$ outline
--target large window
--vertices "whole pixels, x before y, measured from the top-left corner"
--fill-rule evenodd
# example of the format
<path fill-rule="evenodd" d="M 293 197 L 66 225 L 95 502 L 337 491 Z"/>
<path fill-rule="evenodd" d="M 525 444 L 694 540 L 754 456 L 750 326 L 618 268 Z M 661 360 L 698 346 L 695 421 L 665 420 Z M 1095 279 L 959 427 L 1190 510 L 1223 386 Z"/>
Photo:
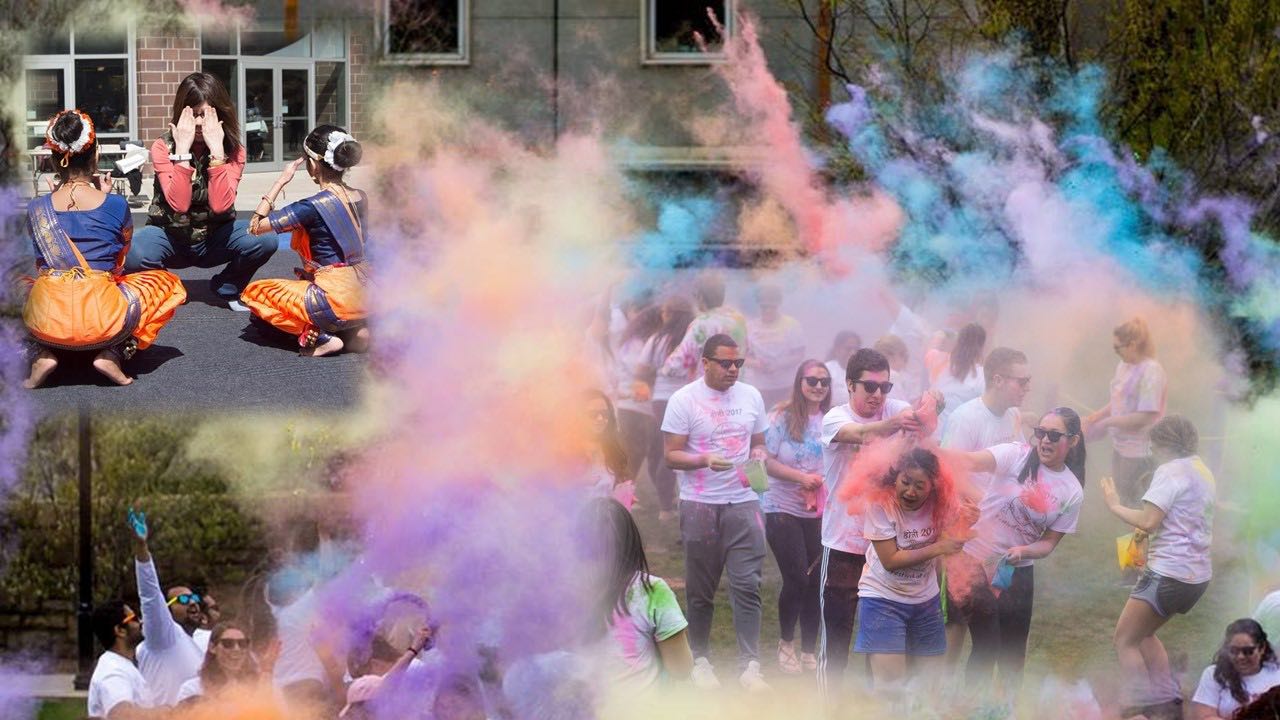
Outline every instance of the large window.
<path fill-rule="evenodd" d="M 643 62 L 654 64 L 693 64 L 723 61 L 724 37 L 717 24 L 728 34 L 733 33 L 734 23 L 733 0 L 642 0 L 642 32 Z"/>
<path fill-rule="evenodd" d="M 381 27 L 383 42 L 383 57 L 385 62 L 412 64 L 467 64 L 469 60 L 469 30 L 470 0 L 383 0 Z"/>
<path fill-rule="evenodd" d="M 97 133 L 104 141 L 128 139 L 136 128 L 136 106 L 132 84 L 135 76 L 132 31 L 125 23 L 108 21 L 55 30 L 33 40 L 24 59 L 24 79 L 26 106 L 26 146 L 33 149 L 42 143 L 48 118 L 62 109 L 78 107 L 93 119 Z"/>

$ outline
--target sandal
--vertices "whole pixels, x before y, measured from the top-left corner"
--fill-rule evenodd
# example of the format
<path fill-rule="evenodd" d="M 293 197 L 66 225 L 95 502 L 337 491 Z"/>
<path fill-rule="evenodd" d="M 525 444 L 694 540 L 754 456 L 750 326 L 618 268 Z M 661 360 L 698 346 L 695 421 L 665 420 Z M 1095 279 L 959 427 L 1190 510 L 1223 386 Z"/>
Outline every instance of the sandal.
<path fill-rule="evenodd" d="M 798 674 L 802 671 L 800 663 L 797 657 L 793 643 L 787 643 L 780 640 L 778 648 L 778 662 L 780 670 L 785 674 Z"/>
<path fill-rule="evenodd" d="M 800 661 L 804 670 L 810 672 L 817 670 L 818 663 L 814 653 L 810 653 L 802 652 L 800 656 Z"/>

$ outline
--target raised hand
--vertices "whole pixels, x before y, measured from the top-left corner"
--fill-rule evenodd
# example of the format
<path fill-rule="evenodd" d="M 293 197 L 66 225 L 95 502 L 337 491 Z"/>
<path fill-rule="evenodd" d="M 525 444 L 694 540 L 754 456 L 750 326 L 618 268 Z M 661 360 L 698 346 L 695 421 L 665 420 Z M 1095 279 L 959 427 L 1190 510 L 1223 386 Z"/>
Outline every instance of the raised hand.
<path fill-rule="evenodd" d="M 145 543 L 149 536 L 149 530 L 147 525 L 145 512 L 135 510 L 134 508 L 130 507 L 128 513 L 128 522 L 133 534 L 135 540 Z"/>
<path fill-rule="evenodd" d="M 285 165 L 277 181 L 277 185 L 282 187 L 292 180 L 296 172 L 302 165 L 305 161 L 304 156 L 299 158 Z"/>
<path fill-rule="evenodd" d="M 169 127 L 175 142 L 175 152 L 180 155 L 189 153 L 195 138 L 196 121 L 191 107 L 185 107 L 181 113 L 176 124 L 170 123 Z"/>
<path fill-rule="evenodd" d="M 224 142 L 225 134 L 222 120 L 218 118 L 217 110 L 210 104 L 205 111 L 201 127 L 204 140 L 213 158 L 224 158 L 226 154 Z"/>
<path fill-rule="evenodd" d="M 1114 481 L 1111 477 L 1102 477 L 1100 484 L 1106 504 L 1110 507 L 1114 507 L 1120 504 L 1119 496 Z"/>
<path fill-rule="evenodd" d="M 112 184 L 110 174 L 105 172 L 103 173 L 94 174 L 94 179 L 95 187 L 102 192 L 108 194 L 110 193 Z"/>

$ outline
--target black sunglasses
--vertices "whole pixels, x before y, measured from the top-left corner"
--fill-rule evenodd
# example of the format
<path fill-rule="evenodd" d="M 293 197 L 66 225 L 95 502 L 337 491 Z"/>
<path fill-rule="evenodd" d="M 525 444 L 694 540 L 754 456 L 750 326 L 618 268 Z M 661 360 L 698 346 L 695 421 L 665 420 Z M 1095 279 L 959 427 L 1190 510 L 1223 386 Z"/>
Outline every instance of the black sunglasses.
<path fill-rule="evenodd" d="M 868 395 L 874 395 L 878 389 L 886 396 L 892 389 L 895 383 L 889 382 L 879 382 L 862 380 L 850 381 L 855 385 L 862 385 Z"/>
<path fill-rule="evenodd" d="M 1072 436 L 1074 434 L 1054 430 L 1050 430 L 1040 427 L 1033 428 L 1034 437 L 1038 440 L 1043 439 L 1047 436 L 1050 442 L 1056 443 L 1063 438 Z"/>
<path fill-rule="evenodd" d="M 1229 646 L 1227 649 L 1228 653 L 1233 656 L 1250 656 L 1256 653 L 1260 648 L 1259 646 L 1255 645 L 1241 647 Z"/>
<path fill-rule="evenodd" d="M 218 642 L 221 647 L 228 649 L 232 649 L 236 648 L 245 649 L 249 648 L 250 644 L 249 640 L 245 638 L 220 638 Z"/>
<path fill-rule="evenodd" d="M 821 387 L 825 388 L 830 386 L 831 381 L 830 378 L 817 377 L 811 376 L 807 376 L 802 378 L 809 387 Z"/>
<path fill-rule="evenodd" d="M 731 368 L 740 368 L 745 364 L 745 359 L 740 358 L 731 360 L 726 359 L 708 358 L 703 359 L 717 364 L 724 370 L 727 371 Z"/>

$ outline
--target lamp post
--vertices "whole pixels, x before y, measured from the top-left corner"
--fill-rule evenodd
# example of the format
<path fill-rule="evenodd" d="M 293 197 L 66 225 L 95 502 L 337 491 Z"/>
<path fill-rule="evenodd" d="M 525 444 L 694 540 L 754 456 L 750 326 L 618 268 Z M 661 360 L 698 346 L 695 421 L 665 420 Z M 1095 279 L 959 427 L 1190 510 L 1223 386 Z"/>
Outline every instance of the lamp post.
<path fill-rule="evenodd" d="M 91 624 L 93 573 L 91 469 L 91 418 L 86 405 L 80 404 L 78 413 L 79 480 L 79 590 L 77 616 L 78 670 L 72 683 L 76 690 L 87 690 L 93 669 L 93 641 Z"/>

